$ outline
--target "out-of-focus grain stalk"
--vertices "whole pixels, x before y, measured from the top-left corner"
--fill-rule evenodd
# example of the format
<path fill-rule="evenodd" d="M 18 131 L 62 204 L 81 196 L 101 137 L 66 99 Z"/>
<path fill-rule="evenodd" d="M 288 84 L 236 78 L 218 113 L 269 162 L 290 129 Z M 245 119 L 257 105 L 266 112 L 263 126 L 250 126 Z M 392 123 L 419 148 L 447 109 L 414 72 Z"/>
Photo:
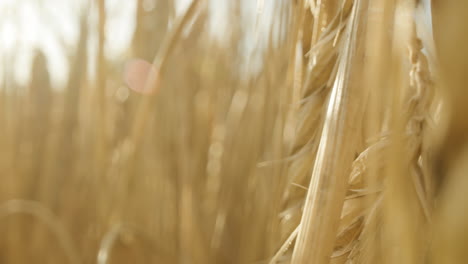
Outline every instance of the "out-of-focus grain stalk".
<path fill-rule="evenodd" d="M 151 75 L 147 81 L 145 90 L 149 90 L 154 86 L 160 83 L 160 79 L 165 69 L 167 59 L 171 52 L 175 47 L 179 39 L 182 32 L 185 28 L 189 21 L 193 18 L 200 6 L 204 4 L 207 0 L 194 0 L 187 9 L 185 13 L 176 20 L 172 29 L 163 41 L 163 42 L 153 61 L 153 67 L 157 70 L 158 74 L 156 75 Z M 154 97 L 145 97 L 142 101 L 136 115 L 136 119 L 132 127 L 132 131 L 129 139 L 135 150 L 138 148 L 144 129 L 147 123 L 148 117 L 151 112 L 150 110 L 153 105 Z"/>
<path fill-rule="evenodd" d="M 385 84 L 385 77 L 388 70 L 388 64 L 391 55 L 387 52 L 391 45 L 390 36 L 387 32 L 391 25 L 394 11 L 392 1 L 384 0 L 369 1 L 368 11 L 367 32 L 365 42 L 367 63 L 364 66 L 364 87 L 368 96 L 366 112 L 365 111 L 366 118 L 364 135 L 367 138 L 379 137 L 382 132 L 384 111 L 382 108 L 387 88 Z M 362 248 L 367 247 L 368 250 L 361 252 L 366 255 L 361 257 L 362 263 L 377 263 L 381 257 L 380 253 L 378 232 L 379 228 L 374 220 L 375 214 L 368 213 L 365 217 L 366 226 L 362 234 L 366 241 L 372 241 L 366 245 L 361 245 Z M 381 161 L 377 155 L 366 155 L 367 159 L 365 170 L 367 171 L 363 180 L 368 190 L 373 191 L 378 191 L 380 184 L 380 179 L 378 178 Z M 374 195 L 367 195 L 364 201 L 364 208 L 371 208 L 376 206 L 376 201 L 378 198 Z"/>
<path fill-rule="evenodd" d="M 148 123 L 149 118 L 152 112 L 151 110 L 154 105 L 155 96 L 148 96 L 143 98 L 136 112 L 135 119 L 131 127 L 131 132 L 121 146 L 115 151 L 120 151 L 122 155 L 119 168 L 124 168 L 129 172 L 131 172 L 134 165 L 135 152 L 139 149 L 142 140 L 142 136 Z M 165 68 L 167 59 L 171 52 L 175 47 L 179 39 L 182 32 L 188 23 L 194 16 L 199 7 L 206 1 L 204 0 L 195 0 L 190 5 L 182 16 L 178 18 L 172 30 L 168 34 L 164 40 L 153 62 L 153 66 L 157 69 L 157 75 L 151 75 L 146 83 L 147 89 L 153 86 L 160 84 L 160 79 Z M 127 175 L 128 178 L 131 175 Z"/>
<path fill-rule="evenodd" d="M 3 192 L 2 198 L 11 199 L 24 191 L 26 183 L 22 183 L 18 181 L 18 177 L 26 178 L 21 166 L 22 162 L 17 159 L 23 140 L 22 135 L 16 131 L 25 123 L 23 119 L 17 118 L 20 113 L 22 117 L 25 117 L 25 111 L 20 107 L 24 104 L 25 98 L 21 95 L 17 85 L 15 85 L 12 68 L 6 67 L 11 61 L 15 61 L 17 57 L 13 54 L 4 55 L 3 68 L 5 72 L 3 92 L 4 96 L 10 94 L 8 104 L 4 104 L 5 110 L 5 122 L 2 131 L 5 136 L 2 148 L 5 152 L 3 161 L 6 166 L 5 171 L 0 175 L 6 177 L 2 182 L 2 188 Z M 8 232 L 4 235 L 4 240 L 7 244 L 6 248 L 7 252 L 5 259 L 12 262 L 21 258 L 23 253 L 21 248 L 18 246 L 20 239 L 17 229 L 20 224 L 18 221 L 11 221 Z"/>
<path fill-rule="evenodd" d="M 431 150 L 427 141 L 429 135 L 433 134 L 432 129 L 429 122 L 434 95 L 434 87 L 431 74 L 429 70 L 428 60 L 422 50 L 424 48 L 422 40 L 416 34 L 415 22 L 408 25 L 412 28 L 408 43 L 408 55 L 411 66 L 409 73 L 409 85 L 406 97 L 404 102 L 407 112 L 404 120 L 406 127 L 409 168 L 408 168 L 411 178 L 411 182 L 414 188 L 413 190 L 417 197 L 415 197 L 419 204 L 421 216 L 426 219 L 420 219 L 422 223 L 431 221 L 432 207 L 434 192 L 432 165 L 430 165 L 430 152 Z"/>
<path fill-rule="evenodd" d="M 56 147 L 54 153 L 55 157 L 52 158 L 53 165 L 54 183 L 48 188 L 57 189 L 63 186 L 66 179 L 62 176 L 74 177 L 75 175 L 79 149 L 78 141 L 79 129 L 80 129 L 78 120 L 82 93 L 82 88 L 87 79 L 85 74 L 87 71 L 87 58 L 88 32 L 86 15 L 82 14 L 80 20 L 80 33 L 76 53 L 71 57 L 72 63 L 71 62 L 70 76 L 65 91 L 63 109 L 59 121 L 62 128 L 55 142 Z M 53 200 L 54 208 L 60 203 L 59 196 L 63 193 L 59 193 Z"/>
<path fill-rule="evenodd" d="M 155 53 L 159 48 L 167 30 L 170 14 L 174 8 L 175 3 L 170 0 L 165 0 L 155 1 L 154 6 L 151 10 L 145 9 L 145 5 L 147 5 L 149 1 L 138 0 L 136 14 L 136 26 L 132 44 L 132 52 L 135 57 L 147 60 L 153 58 Z"/>
<path fill-rule="evenodd" d="M 446 0 L 444 1 L 433 1 L 434 38 L 441 71 L 441 81 L 439 85 L 444 101 L 444 128 L 441 134 L 441 138 L 436 155 L 436 177 L 438 181 L 438 194 L 435 220 L 434 237 L 435 241 L 433 245 L 432 252 L 434 263 L 441 264 L 452 264 L 465 263 L 468 257 L 468 253 L 466 249 L 468 233 L 468 210 L 466 200 L 468 161 L 468 119 L 466 118 L 468 97 L 468 90 L 466 86 L 468 82 L 468 52 L 466 48 L 468 44 L 468 23 L 466 23 L 466 15 L 468 11 L 468 1 Z"/>
<path fill-rule="evenodd" d="M 466 52 L 461 47 L 468 42 L 466 34 L 468 25 L 465 21 L 464 11 L 468 8 L 468 3 L 461 1 L 448 0 L 446 1 L 433 1 L 433 9 L 434 35 L 437 53 L 440 64 L 442 79 L 440 86 L 441 93 L 444 97 L 445 101 L 444 107 L 445 111 L 443 118 L 444 126 L 441 132 L 443 138 L 439 144 L 439 148 L 437 156 L 437 177 L 441 188 L 447 177 L 447 174 L 449 169 L 460 153 L 468 142 L 468 120 L 466 117 L 466 98 L 468 98 L 468 91 L 465 86 L 467 75 L 464 69 L 467 68 Z"/>
<path fill-rule="evenodd" d="M 297 240 L 293 255 L 292 263 L 328 263 L 332 251 L 347 185 L 347 181 L 355 148 L 354 133 L 360 125 L 356 121 L 356 116 L 359 112 L 361 92 L 359 86 L 350 82 L 351 67 L 355 61 L 355 56 L 357 36 L 360 29 L 361 13 L 364 1 L 354 1 L 347 26 L 345 27 L 343 44 L 337 71 L 337 76 L 332 89 L 327 108 L 326 118 L 321 136 L 320 143 L 306 199 L 305 207 Z"/>
<path fill-rule="evenodd" d="M 406 66 L 408 59 L 408 46 L 415 33 L 412 18 L 415 6 L 414 1 L 402 0 L 396 1 L 395 20 L 393 31 L 393 39 L 390 64 L 387 81 L 392 89 L 392 93 L 388 98 L 388 103 L 390 107 L 390 145 L 386 152 L 387 165 L 385 169 L 386 183 L 384 205 L 384 235 L 386 247 L 385 256 L 386 263 L 397 263 L 410 264 L 418 262 L 419 250 L 417 243 L 417 238 L 420 234 L 417 226 L 421 221 L 419 210 L 409 170 L 409 158 L 407 154 L 405 139 L 406 135 L 405 124 L 407 112 L 402 114 L 402 109 L 406 109 L 403 102 L 404 94 L 409 88 L 409 70 Z"/>
<path fill-rule="evenodd" d="M 143 134 L 149 123 L 149 119 L 153 111 L 156 96 L 147 96 L 142 99 L 137 108 L 135 119 L 130 129 L 130 133 L 121 145 L 114 150 L 120 157 L 118 163 L 113 169 L 111 173 L 118 174 L 123 174 L 123 179 L 119 184 L 114 196 L 117 207 L 112 212 L 113 218 L 120 219 L 123 215 L 127 206 L 128 196 L 134 185 L 134 177 L 132 177 L 136 166 L 136 152 L 140 150 Z M 206 0 L 193 0 L 186 10 L 184 14 L 178 17 L 171 29 L 167 34 L 162 43 L 153 61 L 153 66 L 157 71 L 157 75 L 150 75 L 146 83 L 146 89 L 156 88 L 155 86 L 161 84 L 161 78 L 167 65 L 168 59 L 181 37 L 183 31 L 199 10 L 206 2 Z M 193 220 L 195 219 L 192 202 L 193 188 L 190 182 L 182 182 L 180 188 L 182 188 L 177 205 L 179 212 L 178 219 L 179 223 L 177 232 L 179 247 L 179 260 L 186 261 L 194 256 L 190 254 L 196 250 L 190 251 L 201 246 L 198 242 L 194 248 L 193 244 L 194 234 L 199 231 L 193 227 Z M 183 160 L 181 164 L 189 164 L 190 160 Z M 200 254 L 199 258 L 206 258 L 206 255 Z M 199 259 L 194 261 L 197 263 L 204 263 Z M 184 156 L 189 154 L 185 149 Z M 188 170 L 185 166 L 180 170 Z M 184 171 L 183 174 L 188 174 L 188 171 Z"/>
<path fill-rule="evenodd" d="M 369 16 L 367 26 L 367 32 L 365 44 L 366 48 L 366 56 L 367 62 L 365 65 L 365 84 L 368 95 L 368 105 L 366 110 L 367 120 L 365 123 L 366 129 L 365 133 L 368 138 L 375 137 L 381 133 L 383 118 L 381 106 L 383 105 L 385 90 L 385 74 L 388 69 L 388 62 L 390 59 L 390 54 L 384 51 L 390 50 L 391 44 L 390 37 L 387 32 L 392 23 L 393 13 L 393 8 L 392 1 L 384 0 L 369 1 Z M 366 181 L 371 189 L 376 186 L 376 169 L 372 164 L 378 163 L 372 160 L 368 163 L 373 167 L 367 168 L 369 177 Z"/>
<path fill-rule="evenodd" d="M 108 120 L 106 119 L 107 113 L 106 95 L 107 85 L 107 68 L 105 55 L 106 35 L 106 0 L 97 0 L 98 22 L 98 37 L 97 58 L 96 65 L 97 73 L 96 71 L 97 107 L 98 112 L 97 117 L 97 131 L 96 154 L 96 170 L 97 176 L 102 177 L 104 174 L 108 163 L 107 158 L 107 125 Z"/>
<path fill-rule="evenodd" d="M 296 3 L 294 23 L 289 45 L 290 49 L 290 58 L 294 58 L 294 62 L 291 62 L 286 75 L 288 90 L 292 90 L 292 98 L 289 98 L 289 104 L 293 105 L 288 115 L 285 132 L 285 141 L 290 145 L 293 138 L 294 130 L 296 123 L 293 117 L 297 116 L 297 107 L 299 104 L 300 91 L 302 86 L 303 60 L 303 51 L 302 47 L 303 37 L 303 26 L 305 14 L 305 4 L 304 0 L 301 0 Z"/>

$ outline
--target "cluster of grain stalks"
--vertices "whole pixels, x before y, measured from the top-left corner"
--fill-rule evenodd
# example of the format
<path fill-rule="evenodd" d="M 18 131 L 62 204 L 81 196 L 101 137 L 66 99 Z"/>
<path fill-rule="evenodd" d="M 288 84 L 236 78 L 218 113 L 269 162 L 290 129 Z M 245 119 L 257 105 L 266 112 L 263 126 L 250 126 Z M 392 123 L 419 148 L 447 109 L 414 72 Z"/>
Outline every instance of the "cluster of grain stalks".
<path fill-rule="evenodd" d="M 53 89 L 50 78 L 54 71 L 43 52 L 38 50 L 33 60 L 30 79 L 26 86 L 17 81 L 11 69 L 16 65 L 15 54 L 3 54 L 0 95 L 0 263 L 190 263 L 197 264 L 220 263 L 347 263 L 465 263 L 468 259 L 468 208 L 464 200 L 468 182 L 463 173 L 468 173 L 468 120 L 464 117 L 468 92 L 465 88 L 468 36 L 467 5 L 464 1 L 368 0 L 223 1 L 213 0 L 193 0 L 179 13 L 175 0 L 136 0 L 135 30 L 131 44 L 124 56 L 115 59 L 106 52 L 110 1 L 97 0 L 84 3 L 76 15 L 80 22 L 77 43 L 67 49 L 69 67 L 68 82 L 59 89 Z"/>

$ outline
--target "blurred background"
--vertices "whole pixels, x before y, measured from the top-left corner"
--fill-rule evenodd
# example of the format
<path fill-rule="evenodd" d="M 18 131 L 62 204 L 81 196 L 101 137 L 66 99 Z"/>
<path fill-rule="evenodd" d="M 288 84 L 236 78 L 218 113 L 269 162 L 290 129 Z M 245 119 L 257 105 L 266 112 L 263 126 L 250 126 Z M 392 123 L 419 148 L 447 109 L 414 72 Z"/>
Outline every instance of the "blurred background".
<path fill-rule="evenodd" d="M 203 263 L 313 263 L 321 264 L 386 263 L 466 263 L 467 256 L 468 218 L 465 198 L 468 149 L 465 78 L 468 38 L 465 15 L 468 5 L 462 1 L 357 0 L 0 0 L 0 263 Z M 141 93 L 134 83 L 145 83 L 154 93 Z"/>
<path fill-rule="evenodd" d="M 284 49 L 268 59 L 263 56 L 272 47 L 285 46 L 286 25 L 290 11 L 286 0 L 258 4 L 252 1 L 194 1 L 141 0 L 129 1 L 112 0 L 106 1 L 14 1 L 0 1 L 1 119 L 0 146 L 1 203 L 0 214 L 0 263 L 111 263 L 242 262 L 248 259 L 257 259 L 271 248 L 254 228 L 269 229 L 261 219 L 266 217 L 266 211 L 244 229 L 238 226 L 248 214 L 267 204 L 266 194 L 276 190 L 263 186 L 261 203 L 255 205 L 235 201 L 259 194 L 243 186 L 249 175 L 256 174 L 255 165 L 259 160 L 273 155 L 274 146 L 260 140 L 264 134 L 271 138 L 273 124 L 284 117 L 264 117 L 265 113 L 252 103 L 246 106 L 246 95 L 257 89 L 256 101 L 269 105 L 268 112 L 278 112 L 279 95 L 268 95 L 265 91 L 268 82 L 284 82 L 280 76 L 267 76 L 265 60 L 275 61 L 273 68 L 279 73 L 287 63 Z M 164 86 L 168 86 L 155 97 L 146 97 L 131 91 L 124 81 L 125 63 L 136 58 L 152 62 L 162 45 L 169 45 L 172 49 L 165 63 Z M 225 156 L 221 157 L 224 149 L 234 148 L 240 139 L 253 143 Z M 240 119 L 237 108 L 247 107 L 254 115 Z M 243 243 L 253 238 L 260 249 L 243 249 Z M 173 39 L 166 37 L 178 28 L 183 30 Z M 258 122 L 266 124 L 262 129 L 246 125 Z M 225 234 L 223 225 L 231 225 L 232 229 Z M 240 159 L 241 152 L 252 156 Z M 226 126 L 239 128 L 226 132 Z M 221 178 L 222 170 L 231 172 Z M 233 96 L 238 99 L 229 107 Z"/>

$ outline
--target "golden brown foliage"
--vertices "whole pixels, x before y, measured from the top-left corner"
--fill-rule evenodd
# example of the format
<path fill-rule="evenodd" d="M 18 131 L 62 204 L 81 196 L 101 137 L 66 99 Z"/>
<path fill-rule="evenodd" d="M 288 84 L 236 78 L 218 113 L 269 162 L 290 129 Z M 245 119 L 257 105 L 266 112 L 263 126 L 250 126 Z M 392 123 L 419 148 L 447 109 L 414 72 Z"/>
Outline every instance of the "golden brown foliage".
<path fill-rule="evenodd" d="M 243 1 L 227 1 L 231 12 L 225 19 L 230 27 L 221 40 L 208 32 L 212 13 L 206 0 L 194 0 L 183 14 L 176 15 L 174 1 L 160 0 L 152 11 L 145 11 L 142 0 L 138 1 L 136 29 L 129 54 L 149 60 L 159 72 L 158 93 L 153 96 L 137 94 L 125 87 L 121 77 L 122 60 L 106 57 L 106 0 L 99 0 L 93 10 L 98 14 L 96 75 L 92 80 L 87 77 L 89 39 L 90 35 L 87 14 L 81 14 L 80 37 L 69 58 L 70 72 L 66 87 L 59 91 L 51 89 L 45 56 L 39 51 L 35 57 L 29 86 L 24 87 L 5 81 L 0 92 L 0 263 L 294 263 L 463 263 L 467 258 L 467 209 L 463 199 L 467 187 L 467 120 L 464 115 L 468 93 L 465 88 L 468 35 L 465 17 L 468 5 L 462 1 L 435 1 L 433 6 L 434 44 L 428 27 L 415 14 L 423 9 L 424 1 L 398 0 L 334 0 L 258 1 L 257 24 L 251 26 L 255 33 L 263 15 L 274 16 L 273 21 L 262 34 L 249 35 L 242 17 Z M 264 10 L 265 5 L 272 5 L 270 14 Z"/>

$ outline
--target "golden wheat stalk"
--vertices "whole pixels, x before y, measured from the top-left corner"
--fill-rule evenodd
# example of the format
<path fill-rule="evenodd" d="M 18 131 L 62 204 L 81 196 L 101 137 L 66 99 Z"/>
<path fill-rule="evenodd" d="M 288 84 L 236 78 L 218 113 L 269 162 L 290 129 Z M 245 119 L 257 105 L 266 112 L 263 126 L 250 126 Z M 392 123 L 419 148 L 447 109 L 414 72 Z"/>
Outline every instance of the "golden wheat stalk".
<path fill-rule="evenodd" d="M 355 147 L 353 143 L 354 133 L 359 125 L 355 120 L 360 111 L 359 109 L 361 93 L 358 86 L 350 82 L 352 67 L 356 63 L 355 55 L 358 35 L 362 24 L 360 17 L 363 7 L 363 1 L 354 1 L 348 21 L 344 29 L 341 52 L 339 56 L 337 73 L 326 109 L 326 115 L 319 146 L 309 187 L 298 237 L 293 255 L 292 263 L 305 263 L 309 262 L 320 263 L 328 263 L 333 248 L 341 210 L 347 186 L 347 180 L 350 168 L 350 164 Z"/>

